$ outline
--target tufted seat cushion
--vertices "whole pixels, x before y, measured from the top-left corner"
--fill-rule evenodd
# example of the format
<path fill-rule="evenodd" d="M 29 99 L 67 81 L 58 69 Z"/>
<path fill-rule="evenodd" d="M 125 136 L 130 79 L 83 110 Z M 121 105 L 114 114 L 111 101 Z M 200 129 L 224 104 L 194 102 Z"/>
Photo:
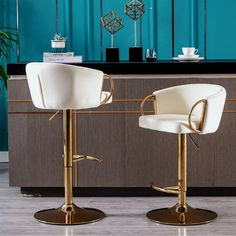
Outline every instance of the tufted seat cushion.
<path fill-rule="evenodd" d="M 143 128 L 154 130 L 171 133 L 193 133 L 193 131 L 189 128 L 188 119 L 188 115 L 167 114 L 161 114 L 159 115 L 146 115 L 139 117 L 139 126 Z M 197 117 L 192 116 L 192 124 L 195 129 L 198 129 L 199 124 L 198 121 Z"/>

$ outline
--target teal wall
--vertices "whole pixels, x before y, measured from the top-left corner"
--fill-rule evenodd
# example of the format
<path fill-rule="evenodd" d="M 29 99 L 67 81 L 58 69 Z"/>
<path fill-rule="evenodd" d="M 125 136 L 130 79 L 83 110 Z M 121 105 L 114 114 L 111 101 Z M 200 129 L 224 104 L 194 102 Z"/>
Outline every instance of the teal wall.
<path fill-rule="evenodd" d="M 175 55 L 181 54 L 181 47 L 186 46 L 194 46 L 198 48 L 201 56 L 204 56 L 204 0 L 143 0 L 146 12 L 142 19 L 143 29 L 143 48 L 156 48 L 158 54 L 158 58 L 163 60 L 172 58 L 172 49 Z M 100 47 L 100 0 L 59 0 L 59 23 L 60 33 L 68 38 L 66 51 L 73 51 L 78 55 L 83 55 L 86 60 L 100 60 L 101 56 Z M 55 0 L 19 0 L 20 4 L 20 35 L 21 61 L 41 61 L 43 51 L 51 51 L 50 45 L 50 41 L 53 37 L 55 32 Z M 206 0 L 207 17 L 206 22 L 206 53 L 207 59 L 236 59 L 236 33 L 235 24 L 236 0 Z M 123 13 L 123 7 L 127 0 L 102 0 L 103 4 L 103 15 L 112 9 L 114 10 L 122 17 L 125 27 L 115 35 L 115 46 L 120 48 L 121 60 L 128 60 L 128 48 L 133 46 L 133 22 Z M 10 26 L 15 26 L 16 19 L 15 0 L 0 0 L 0 23 Z M 6 129 L 6 122 L 5 115 L 2 115 L 6 108 L 6 97 L 2 96 L 0 103 L 0 131 Z M 103 29 L 102 34 L 103 60 L 105 53 L 105 48 L 110 46 L 110 38 L 108 32 Z M 172 2 L 174 6 L 174 35 L 172 35 Z M 10 61 L 16 62 L 16 55 L 12 53 Z M 6 142 L 1 141 L 0 148 L 6 148 Z"/>
<path fill-rule="evenodd" d="M 157 49 L 159 59 L 171 59 L 172 55 L 172 1 L 174 4 L 174 52 L 177 56 L 181 51 L 181 47 L 186 46 L 193 46 L 198 47 L 202 56 L 204 55 L 204 0 L 143 0 L 146 12 L 142 19 L 143 25 L 143 45 L 144 49 L 152 47 Z M 60 33 L 68 37 L 67 50 L 76 52 L 76 54 L 83 55 L 86 60 L 100 60 L 100 0 L 59 0 L 59 23 Z M 42 53 L 45 51 L 50 51 L 50 41 L 53 37 L 55 32 L 55 0 L 19 0 L 20 4 L 20 33 L 21 61 L 42 60 Z M 234 19 L 236 8 L 236 0 L 206 0 L 207 14 L 206 50 L 208 59 L 223 59 L 227 58 L 232 59 L 236 58 L 236 48 L 235 44 L 236 32 L 234 29 Z M 123 7 L 127 0 L 102 0 L 103 4 L 103 15 L 113 9 L 122 17 L 125 27 L 115 35 L 115 46 L 120 48 L 121 60 L 128 60 L 128 48 L 133 45 L 133 22 L 124 14 Z M 0 0 L 5 6 L 4 14 L 1 14 L 0 19 L 4 18 L 6 24 L 15 25 L 15 0 Z M 105 53 L 105 48 L 110 46 L 110 37 L 108 31 L 102 30 L 103 42 L 103 56 Z M 13 55 L 11 60 L 15 62 L 15 56 Z"/>
<path fill-rule="evenodd" d="M 7 115 L 7 93 L 4 84 L 2 80 L 0 80 L 0 151 L 6 151 L 8 148 L 8 138 L 7 133 L 8 135 L 7 124 L 7 120 L 8 122 Z M 4 26 L 6 14 L 5 9 L 6 11 L 6 6 L 5 1 L 0 0 L 0 25 Z M 1 62 L 1 57 L 0 60 Z"/>

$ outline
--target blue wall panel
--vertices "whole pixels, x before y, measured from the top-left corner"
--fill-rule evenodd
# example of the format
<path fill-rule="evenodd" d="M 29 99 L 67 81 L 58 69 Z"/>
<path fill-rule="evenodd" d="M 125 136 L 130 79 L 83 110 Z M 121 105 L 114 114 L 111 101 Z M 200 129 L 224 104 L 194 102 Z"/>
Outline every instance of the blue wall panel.
<path fill-rule="evenodd" d="M 4 151 L 8 150 L 8 128 L 7 130 L 8 124 L 7 107 L 7 92 L 6 92 L 4 84 L 2 80 L 0 80 L 0 87 L 1 91 L 0 96 L 0 151 Z"/>
<path fill-rule="evenodd" d="M 171 59 L 172 55 L 172 35 L 175 55 L 181 53 L 181 47 L 186 46 L 193 46 L 198 47 L 202 56 L 204 55 L 204 0 L 142 0 L 145 4 L 145 14 L 142 19 L 143 27 L 142 38 L 142 42 L 144 49 L 153 47 L 157 49 L 159 59 Z M 100 0 L 59 0 L 59 23 L 60 33 L 68 38 L 66 51 L 73 51 L 77 54 L 84 56 L 85 60 L 100 60 L 101 56 L 100 45 Z M 19 0 L 20 4 L 20 31 L 21 61 L 42 60 L 42 53 L 45 51 L 50 51 L 50 41 L 53 37 L 55 32 L 55 0 L 42 0 L 38 1 L 28 0 Z M 235 47 L 236 34 L 234 30 L 234 16 L 236 8 L 236 0 L 206 0 L 207 4 L 207 58 L 211 59 L 216 58 L 227 58 L 232 59 L 236 58 L 236 45 Z M 113 9 L 120 15 L 123 20 L 125 27 L 118 32 L 115 36 L 115 46 L 120 48 L 121 60 L 128 60 L 128 48 L 133 46 L 133 22 L 124 12 L 124 6 L 127 0 L 102 0 L 103 6 L 102 15 Z M 1 6 L 7 5 L 4 12 L 8 14 L 1 14 L 0 20 L 4 18 L 4 23 L 7 24 L 15 25 L 15 0 L 1 0 Z M 105 57 L 105 48 L 110 46 L 110 34 L 103 28 L 102 35 L 103 60 Z M 172 2 L 174 2 L 174 36 L 172 33 Z M 138 37 L 140 20 L 138 20 Z M 12 61 L 16 60 L 13 56 Z"/>
<path fill-rule="evenodd" d="M 154 6 L 153 13 L 151 13 L 155 16 L 154 19 L 154 26 L 156 30 L 156 31 L 153 32 L 155 40 L 155 44 L 157 49 L 158 57 L 158 59 L 166 60 L 167 59 L 171 59 L 172 55 L 172 0 L 160 0 L 156 1 L 154 0 Z"/>
<path fill-rule="evenodd" d="M 4 1 L 2 0 L 0 0 L 0 24 L 1 26 L 4 22 L 3 20 L 4 18 Z"/>
<path fill-rule="evenodd" d="M 201 56 L 205 56 L 205 50 L 204 33 L 204 0 L 197 0 L 196 11 L 196 27 L 195 32 L 196 36 L 195 38 L 196 42 L 195 44 L 198 49 L 199 49 L 199 53 Z"/>
<path fill-rule="evenodd" d="M 208 0 L 207 3 L 207 51 L 208 59 L 236 59 L 236 30 L 235 26 L 236 14 L 236 0 Z"/>
<path fill-rule="evenodd" d="M 191 34 L 190 27 L 190 11 L 191 13 L 190 5 L 190 1 L 192 0 L 175 0 L 174 3 L 174 10 L 175 8 L 174 15 L 174 47 L 175 55 L 177 55 L 181 53 L 181 48 L 183 47 L 187 47 L 192 46 L 191 43 L 190 38 Z"/>
<path fill-rule="evenodd" d="M 201 56 L 205 56 L 205 50 L 207 59 L 236 59 L 236 35 L 235 24 L 236 0 L 142 0 L 145 4 L 145 13 L 142 19 L 142 45 L 144 49 L 149 48 L 156 48 L 159 60 L 167 60 L 172 58 L 172 44 L 175 56 L 181 53 L 181 48 L 185 46 L 194 46 L 198 48 Z M 100 31 L 100 0 L 59 0 L 59 31 L 62 35 L 68 37 L 66 51 L 73 51 L 78 55 L 83 55 L 85 60 L 96 60 L 105 59 L 105 48 L 110 47 L 110 34 L 105 30 Z M 55 17 L 56 19 L 55 0 L 19 0 L 20 4 L 20 35 L 21 61 L 41 61 L 43 52 L 48 51 L 53 51 L 50 47 L 50 41 L 54 36 L 56 29 Z M 115 36 L 115 47 L 119 47 L 121 60 L 128 60 L 128 48 L 134 46 L 133 27 L 133 22 L 124 12 L 124 5 L 129 0 L 102 0 L 102 16 L 113 9 L 123 20 L 125 27 L 118 32 Z M 0 0 L 0 24 L 16 27 L 16 7 L 15 0 Z M 7 108 L 6 95 L 2 95 L 0 99 L 0 133 L 7 132 L 7 123 L 6 112 Z M 0 149 L 6 149 L 7 142 L 5 136 L 0 142 Z M 206 1 L 206 6 L 206 35 L 204 29 L 204 5 Z M 174 34 L 172 34 L 172 3 L 174 8 Z M 140 45 L 140 19 L 137 23 L 138 35 L 138 42 Z M 10 60 L 12 62 L 16 62 L 16 53 L 12 53 Z M 100 39 L 102 33 L 102 45 Z"/>
<path fill-rule="evenodd" d="M 78 55 L 83 55 L 85 60 L 101 60 L 100 33 L 100 0 L 59 0 L 59 23 L 60 33 L 68 38 L 66 51 L 73 51 Z M 50 41 L 53 37 L 55 32 L 55 0 L 43 0 L 39 1 L 25 0 L 19 0 L 20 4 L 20 35 L 21 61 L 38 61 L 42 60 L 42 55 L 44 51 L 52 51 L 50 47 Z M 142 0 L 145 4 L 145 13 L 142 18 L 142 45 L 144 49 L 149 48 L 158 48 L 158 59 L 171 59 L 171 39 L 172 41 L 171 28 L 172 18 L 171 14 L 172 0 Z M 134 45 L 134 29 L 133 22 L 124 12 L 124 6 L 127 0 L 114 1 L 108 0 L 102 0 L 102 15 L 104 15 L 113 9 L 123 20 L 125 27 L 115 34 L 115 47 L 119 47 L 121 60 L 128 60 L 128 49 Z M 105 48 L 110 47 L 110 34 L 104 29 L 102 29 L 102 51 L 103 59 L 105 59 Z M 137 20 L 137 27 L 138 43 L 140 46 L 140 20 Z M 10 17 L 10 22 L 14 24 L 16 18 L 15 13 L 11 12 Z M 15 8 L 15 0 L 11 0 L 11 7 Z"/>
<path fill-rule="evenodd" d="M 26 0 L 22 0 L 20 6 L 20 36 L 21 58 L 22 61 L 37 60 L 42 60 L 42 53 L 45 51 L 50 51 L 50 41 L 53 37 L 55 32 L 55 12 L 53 7 L 55 2 L 52 0 L 42 0 L 38 1 Z"/>

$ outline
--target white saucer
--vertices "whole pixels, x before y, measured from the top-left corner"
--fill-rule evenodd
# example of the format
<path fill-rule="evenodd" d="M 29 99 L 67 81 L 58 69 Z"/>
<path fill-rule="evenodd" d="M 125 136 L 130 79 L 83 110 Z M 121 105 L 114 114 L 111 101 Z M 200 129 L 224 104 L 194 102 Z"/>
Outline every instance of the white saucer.
<path fill-rule="evenodd" d="M 199 57 L 199 55 L 194 55 L 196 54 L 192 55 L 178 55 L 179 58 L 194 58 L 194 59 Z"/>
<path fill-rule="evenodd" d="M 204 57 L 200 57 L 199 55 L 195 55 L 194 57 L 190 56 L 192 57 L 185 57 L 187 56 L 181 57 L 179 57 L 180 55 L 177 57 L 173 57 L 173 60 L 182 61 L 193 61 L 204 60 Z"/>

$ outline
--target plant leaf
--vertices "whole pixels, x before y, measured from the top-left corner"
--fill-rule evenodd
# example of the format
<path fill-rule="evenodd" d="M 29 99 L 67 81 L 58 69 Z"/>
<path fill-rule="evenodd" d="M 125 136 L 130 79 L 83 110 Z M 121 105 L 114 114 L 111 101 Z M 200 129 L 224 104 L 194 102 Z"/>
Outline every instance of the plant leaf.
<path fill-rule="evenodd" d="M 0 75 L 1 79 L 4 81 L 6 88 L 7 86 L 7 84 L 8 76 L 5 69 L 1 64 L 0 66 Z"/>
<path fill-rule="evenodd" d="M 7 83 L 8 77 L 4 64 L 7 60 L 9 55 L 10 50 L 13 50 L 14 46 L 14 44 L 18 42 L 18 38 L 16 32 L 15 34 L 16 30 L 14 28 L 8 27 L 3 27 L 0 25 L 0 79 L 4 81 L 5 86 L 7 87 Z M 4 60 L 1 61 L 1 58 L 2 59 Z"/>

